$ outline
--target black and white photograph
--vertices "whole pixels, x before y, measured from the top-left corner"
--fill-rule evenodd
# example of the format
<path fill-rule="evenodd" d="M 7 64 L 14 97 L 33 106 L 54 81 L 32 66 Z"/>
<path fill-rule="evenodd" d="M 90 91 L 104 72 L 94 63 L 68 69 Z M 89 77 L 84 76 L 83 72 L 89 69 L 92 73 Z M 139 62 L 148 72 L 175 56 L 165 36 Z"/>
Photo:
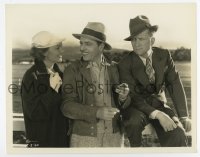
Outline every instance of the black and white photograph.
<path fill-rule="evenodd" d="M 137 152 L 166 153 L 197 153 L 197 116 L 196 87 L 197 23 L 197 5 L 195 1 L 190 3 L 96 3 L 33 3 L 5 4 L 5 32 L 6 38 L 5 42 L 6 58 L 6 146 L 7 152 L 12 154 L 53 153 L 133 153 Z"/>

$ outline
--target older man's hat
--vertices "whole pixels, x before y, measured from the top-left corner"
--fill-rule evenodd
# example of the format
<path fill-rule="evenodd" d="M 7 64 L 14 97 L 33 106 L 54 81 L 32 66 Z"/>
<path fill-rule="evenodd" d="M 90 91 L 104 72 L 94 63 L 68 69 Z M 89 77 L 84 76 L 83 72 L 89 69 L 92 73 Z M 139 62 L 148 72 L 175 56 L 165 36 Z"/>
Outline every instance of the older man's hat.
<path fill-rule="evenodd" d="M 83 30 L 81 34 L 72 34 L 74 37 L 80 40 L 81 37 L 87 38 L 97 41 L 101 42 L 105 44 L 105 49 L 108 50 L 112 49 L 112 47 L 106 42 L 105 27 L 102 23 L 98 22 L 89 22 Z"/>
<path fill-rule="evenodd" d="M 138 16 L 132 19 L 130 19 L 129 26 L 130 32 L 130 36 L 127 38 L 123 40 L 130 41 L 131 41 L 131 39 L 140 33 L 147 29 L 148 29 L 152 32 L 156 32 L 158 28 L 158 26 L 156 25 L 151 26 L 153 25 L 151 25 L 149 20 L 146 16 L 142 15 Z"/>

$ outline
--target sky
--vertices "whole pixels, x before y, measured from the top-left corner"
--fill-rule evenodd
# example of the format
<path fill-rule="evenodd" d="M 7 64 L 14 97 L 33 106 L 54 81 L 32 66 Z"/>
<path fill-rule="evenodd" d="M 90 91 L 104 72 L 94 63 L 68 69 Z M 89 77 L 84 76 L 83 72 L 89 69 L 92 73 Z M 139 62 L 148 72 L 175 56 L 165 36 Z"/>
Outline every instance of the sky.
<path fill-rule="evenodd" d="M 100 22 L 104 23 L 106 30 L 107 42 L 115 48 L 122 48 L 131 49 L 131 43 L 123 40 L 125 38 L 129 36 L 129 20 L 139 15 L 145 15 L 149 18 L 151 25 L 158 25 L 159 29 L 155 34 L 156 39 L 155 46 L 159 46 L 170 49 L 175 49 L 182 46 L 188 48 L 190 48 L 194 46 L 196 42 L 196 19 L 195 4 L 189 3 L 178 3 L 180 4 L 172 3 L 145 3 L 141 4 L 135 3 L 128 3 L 92 4 L 91 3 L 85 4 L 71 4 L 29 4 L 25 5 L 19 4 L 10 4 L 5 6 L 6 32 L 10 35 L 6 37 L 12 42 L 12 48 L 29 48 L 31 44 L 31 39 L 33 35 L 40 31 L 46 30 L 65 38 L 64 45 L 68 46 L 73 45 L 78 45 L 79 41 L 72 36 L 72 33 L 81 33 L 83 29 L 87 24 L 89 22 Z"/>

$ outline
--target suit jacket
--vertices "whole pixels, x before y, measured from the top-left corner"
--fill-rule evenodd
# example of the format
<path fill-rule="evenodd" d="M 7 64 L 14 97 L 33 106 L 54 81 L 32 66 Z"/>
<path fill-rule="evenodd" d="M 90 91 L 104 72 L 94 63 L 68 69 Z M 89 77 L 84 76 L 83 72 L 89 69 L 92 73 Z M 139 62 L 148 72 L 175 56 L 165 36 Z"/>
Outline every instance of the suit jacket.
<path fill-rule="evenodd" d="M 88 62 L 80 61 L 76 61 L 67 67 L 64 72 L 64 78 L 62 88 L 63 97 L 63 101 L 61 109 L 63 113 L 66 117 L 73 119 L 71 125 L 72 133 L 84 136 L 93 136 L 93 137 L 97 136 L 97 122 L 96 113 L 98 109 L 98 108 L 95 103 L 94 97 L 94 93 L 87 92 L 89 88 L 91 83 L 92 85 L 92 80 L 89 68 L 86 68 L 88 64 Z M 111 92 L 111 106 L 114 107 L 119 107 L 118 94 L 114 93 L 115 87 L 115 86 L 119 84 L 119 79 L 118 70 L 116 66 L 116 65 L 109 64 L 111 65 L 106 67 L 108 67 L 108 73 L 111 86 Z M 116 115 L 113 119 L 112 124 L 113 128 L 113 132 L 117 132 L 120 131 L 119 124 L 119 115 Z M 125 103 L 124 105 L 126 106 L 126 104 L 130 104 L 130 99 L 128 99 Z"/>
<path fill-rule="evenodd" d="M 31 141 L 38 141 L 41 146 L 50 147 L 65 147 L 69 145 L 69 138 L 67 139 L 68 121 L 62 114 L 60 110 L 61 100 L 61 89 L 59 94 L 50 87 L 49 78 L 50 76 L 47 71 L 45 64 L 41 61 L 35 60 L 35 64 L 31 68 L 27 70 L 23 77 L 21 89 L 22 104 L 25 124 L 26 132 L 27 139 Z M 54 70 L 59 73 L 59 74 L 62 79 L 62 73 L 59 69 L 55 63 Z"/>
<path fill-rule="evenodd" d="M 161 49 L 159 48 L 153 47 L 152 61 L 152 65 L 154 69 L 155 73 L 155 84 L 153 85 L 149 83 L 148 77 L 145 71 L 145 66 L 142 61 L 139 57 L 135 52 L 130 52 L 119 64 L 119 68 L 120 78 L 121 82 L 125 82 L 129 84 L 133 105 L 140 110 L 148 115 L 156 109 L 160 109 L 164 107 L 163 106 L 167 107 L 166 102 L 165 89 L 167 89 L 173 101 L 176 110 L 179 117 L 183 117 L 188 116 L 188 112 L 185 93 L 178 73 L 176 70 L 174 63 L 170 54 L 168 50 Z M 170 116 L 173 116 L 173 113 L 169 113 Z"/>

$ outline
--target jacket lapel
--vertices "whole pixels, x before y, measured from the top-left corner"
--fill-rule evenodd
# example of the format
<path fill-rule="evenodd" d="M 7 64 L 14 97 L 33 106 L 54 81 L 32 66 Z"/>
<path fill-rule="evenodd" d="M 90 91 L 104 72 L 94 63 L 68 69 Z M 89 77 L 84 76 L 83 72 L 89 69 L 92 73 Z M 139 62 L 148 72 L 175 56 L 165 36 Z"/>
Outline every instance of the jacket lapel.
<path fill-rule="evenodd" d="M 120 84 L 119 83 L 119 79 L 118 72 L 116 68 L 114 68 L 114 65 L 109 65 L 111 66 L 105 66 L 107 67 L 107 71 L 109 79 L 111 84 L 116 85 Z"/>
<path fill-rule="evenodd" d="M 148 77 L 145 71 L 145 67 L 142 61 L 137 54 L 134 53 L 136 52 L 131 52 L 133 53 L 133 56 L 132 60 L 133 64 L 131 62 L 132 66 L 134 63 L 134 65 L 132 69 L 133 69 L 132 73 L 133 77 L 134 77 L 145 87 L 150 83 L 148 79 Z"/>
<path fill-rule="evenodd" d="M 45 75 L 50 76 L 47 71 L 47 69 L 43 61 L 41 61 L 35 60 L 36 72 L 37 75 Z M 59 73 L 59 75 L 62 79 L 63 75 L 59 68 L 57 64 L 55 63 L 53 67 L 54 71 Z"/>
<path fill-rule="evenodd" d="M 154 51 L 152 55 L 152 65 L 154 69 L 155 73 L 156 90 L 158 93 L 160 89 L 163 82 L 164 72 L 164 61 L 163 63 L 162 58 L 159 53 L 159 52 Z"/>
<path fill-rule="evenodd" d="M 48 74 L 47 71 L 46 67 L 43 61 L 42 61 L 35 59 L 34 63 L 35 62 L 36 69 L 36 73 L 39 74 Z"/>
<path fill-rule="evenodd" d="M 89 83 L 88 84 L 92 83 L 92 79 L 90 74 L 90 70 L 91 69 L 87 68 L 88 63 L 83 61 L 80 61 L 80 72 L 85 80 Z"/>

